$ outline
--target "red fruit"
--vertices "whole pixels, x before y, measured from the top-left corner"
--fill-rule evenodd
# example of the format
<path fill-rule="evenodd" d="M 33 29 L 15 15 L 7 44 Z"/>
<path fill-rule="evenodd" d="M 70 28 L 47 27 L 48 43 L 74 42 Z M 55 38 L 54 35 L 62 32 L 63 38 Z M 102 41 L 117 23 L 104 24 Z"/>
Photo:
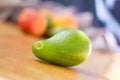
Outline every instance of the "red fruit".
<path fill-rule="evenodd" d="M 31 24 L 30 24 L 34 19 L 36 15 L 36 10 L 28 8 L 27 8 L 23 10 L 22 11 L 19 16 L 18 18 L 18 22 L 17 20 L 18 24 L 23 31 L 28 32 L 29 32 L 29 29 Z"/>
<path fill-rule="evenodd" d="M 27 8 L 23 10 L 20 14 L 18 18 L 18 24 L 22 30 L 35 36 L 42 36 L 45 32 L 47 27 L 47 23 L 46 18 L 42 15 L 36 10 L 34 9 Z"/>
<path fill-rule="evenodd" d="M 36 36 L 42 36 L 45 32 L 47 28 L 47 21 L 45 17 L 45 16 L 42 15 L 38 12 L 36 15 L 35 19 L 32 21 L 30 29 L 30 33 Z"/>

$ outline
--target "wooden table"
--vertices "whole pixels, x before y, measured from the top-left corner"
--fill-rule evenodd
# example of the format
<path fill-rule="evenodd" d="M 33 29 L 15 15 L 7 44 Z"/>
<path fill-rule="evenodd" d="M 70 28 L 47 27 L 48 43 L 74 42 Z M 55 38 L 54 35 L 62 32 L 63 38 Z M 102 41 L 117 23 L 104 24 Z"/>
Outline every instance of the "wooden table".
<path fill-rule="evenodd" d="M 38 38 L 36 38 L 27 34 L 26 34 L 23 32 L 14 24 L 2 22 L 0 22 L 0 80 L 109 80 L 106 76 L 110 70 L 108 70 L 111 66 L 113 62 L 112 57 L 113 54 L 106 52 L 97 51 L 93 51 L 90 57 L 85 62 L 80 65 L 72 67 L 64 67 L 46 63 L 37 59 L 33 54 L 31 50 L 31 44 L 38 40 Z"/>

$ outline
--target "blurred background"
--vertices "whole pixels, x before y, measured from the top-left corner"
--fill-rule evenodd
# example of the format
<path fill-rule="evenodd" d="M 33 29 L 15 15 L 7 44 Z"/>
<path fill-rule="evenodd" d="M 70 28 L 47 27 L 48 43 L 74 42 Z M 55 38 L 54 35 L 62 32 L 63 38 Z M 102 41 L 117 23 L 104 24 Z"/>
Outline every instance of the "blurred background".
<path fill-rule="evenodd" d="M 6 0 L 2 1 L 2 0 L 0 2 L 0 17 L 1 21 L 9 21 L 19 25 L 23 31 L 24 31 L 27 33 L 33 34 L 33 36 L 42 36 L 47 33 L 54 33 L 54 31 L 46 29 L 44 29 L 45 24 L 47 27 L 51 27 L 62 26 L 70 28 L 79 29 L 85 32 L 91 39 L 93 44 L 93 48 L 96 49 L 98 49 L 107 50 L 120 52 L 120 46 L 119 48 L 120 42 L 120 35 L 119 28 L 120 30 L 119 24 L 120 20 L 119 9 L 119 5 L 120 1 L 118 0 L 76 0 L 72 1 L 66 0 Z M 26 28 L 26 25 L 27 27 L 30 20 L 30 16 L 32 20 L 37 12 L 40 15 L 47 17 L 48 22 L 43 24 L 44 25 L 39 24 L 37 21 L 33 24 L 40 25 L 42 28 L 43 26 L 43 31 L 41 28 L 41 33 L 36 31 L 36 32 L 32 31 L 28 31 Z M 44 22 L 44 20 L 40 19 L 36 19 L 42 21 Z M 68 27 L 70 26 L 76 26 L 74 27 Z M 69 18 L 69 22 L 68 20 Z"/>
<path fill-rule="evenodd" d="M 88 35 L 91 40 L 93 48 L 93 50 L 97 51 L 97 50 L 105 52 L 114 53 L 120 53 L 120 0 L 0 0 L 0 21 L 2 22 L 6 22 L 11 23 L 17 25 L 12 27 L 18 27 L 20 31 L 27 35 L 31 36 L 32 38 L 35 37 L 42 39 L 48 38 L 62 31 L 69 29 L 78 29 L 84 32 Z M 113 80 L 118 80 L 118 78 L 116 79 L 110 79 Z"/>

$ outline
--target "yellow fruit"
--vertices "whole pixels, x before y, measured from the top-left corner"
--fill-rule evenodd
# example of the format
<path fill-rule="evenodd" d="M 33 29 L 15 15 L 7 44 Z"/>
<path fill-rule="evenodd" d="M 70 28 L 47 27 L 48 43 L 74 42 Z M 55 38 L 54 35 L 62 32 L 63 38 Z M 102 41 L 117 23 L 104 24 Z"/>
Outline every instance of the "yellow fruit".
<path fill-rule="evenodd" d="M 76 20 L 74 15 L 70 14 L 57 14 L 53 16 L 53 24 L 56 28 L 58 26 L 62 26 L 74 29 L 78 28 L 77 20 Z"/>

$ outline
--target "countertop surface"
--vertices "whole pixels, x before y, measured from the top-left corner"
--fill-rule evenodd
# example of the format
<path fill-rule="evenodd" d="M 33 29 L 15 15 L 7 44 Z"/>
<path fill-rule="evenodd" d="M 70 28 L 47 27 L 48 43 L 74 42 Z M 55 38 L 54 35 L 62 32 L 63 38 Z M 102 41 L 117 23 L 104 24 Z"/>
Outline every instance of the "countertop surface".
<path fill-rule="evenodd" d="M 111 67 L 115 62 L 114 61 L 113 54 L 108 52 L 100 51 L 92 51 L 92 53 L 88 59 L 83 63 L 77 66 L 71 67 L 64 67 L 47 63 L 37 59 L 33 54 L 31 50 L 31 47 L 34 42 L 40 39 L 37 38 L 26 34 L 19 29 L 19 27 L 12 23 L 0 22 L 0 80 L 111 80 L 107 78 L 111 76 L 112 76 L 113 73 Z"/>

